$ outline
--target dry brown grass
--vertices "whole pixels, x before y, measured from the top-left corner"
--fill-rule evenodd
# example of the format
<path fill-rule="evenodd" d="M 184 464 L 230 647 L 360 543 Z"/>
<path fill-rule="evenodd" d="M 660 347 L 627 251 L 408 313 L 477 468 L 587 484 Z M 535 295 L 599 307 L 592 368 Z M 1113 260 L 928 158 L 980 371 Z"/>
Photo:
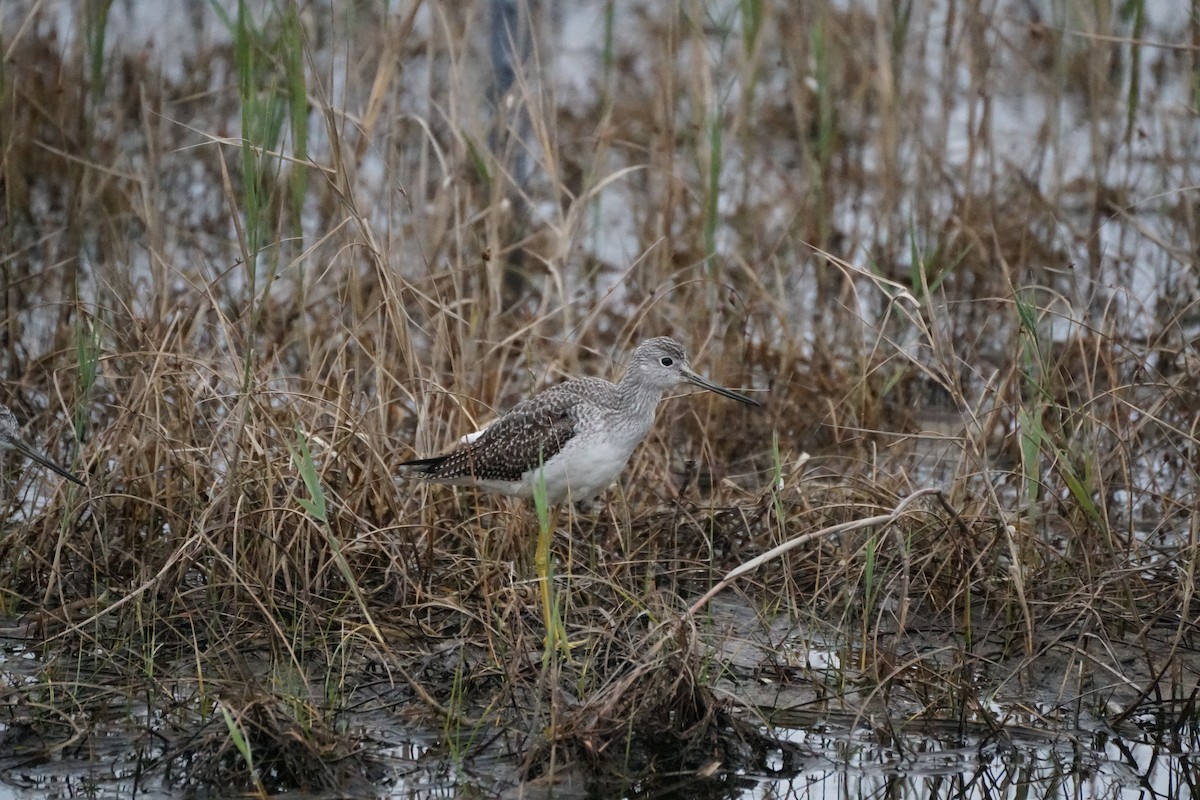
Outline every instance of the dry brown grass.
<path fill-rule="evenodd" d="M 0 547 L 0 596 L 10 635 L 28 638 L 47 667 L 29 686 L 4 690 L 10 726 L 69 749 L 110 723 L 113 698 L 161 717 L 153 756 L 178 781 L 270 789 L 343 786 L 351 774 L 374 776 L 370 737 L 353 722 L 369 708 L 436 731 L 455 759 L 503 742 L 530 778 L 569 764 L 662 766 L 650 743 L 676 740 L 686 769 L 763 758 L 749 726 L 736 748 L 728 726 L 746 723 L 725 698 L 745 678 L 721 658 L 725 612 L 687 608 L 732 568 L 805 533 L 889 512 L 925 486 L 942 489 L 885 526 L 845 532 L 794 549 L 729 587 L 765 638 L 754 676 L 814 686 L 813 707 L 1004 725 L 987 701 L 1030 696 L 1120 721 L 1153 701 L 1167 724 L 1194 718 L 1197 410 L 1195 220 L 1172 153 L 1143 166 L 1165 184 L 1148 198 L 1115 117 L 1187 126 L 1130 89 L 1125 22 L 1084 14 L 1065 30 L 968 11 L 939 31 L 886 15 L 753 3 L 762 24 L 732 29 L 689 6 L 613 18 L 623 33 L 601 63 L 599 108 L 556 93 L 534 65 L 518 71 L 505 114 L 486 112 L 486 15 L 471 6 L 429 4 L 416 15 L 306 9 L 289 41 L 289 12 L 272 13 L 251 37 L 250 96 L 280 104 L 285 136 L 244 146 L 238 115 L 254 117 L 237 85 L 236 48 L 212 21 L 181 72 L 160 71 L 146 54 L 110 46 L 92 74 L 85 37 L 57 42 L 39 11 L 4 29 L 0 122 L 4 397 L 53 456 L 87 478 L 85 490 L 11 463 Z M 611 374 L 640 338 L 668 333 L 686 342 L 701 371 L 766 400 L 759 414 L 706 395 L 673 401 L 596 517 L 559 514 L 553 539 L 555 612 L 566 645 L 549 643 L 533 555 L 540 526 L 531 506 L 395 481 L 397 462 L 439 448 L 527 393 L 571 374 Z M 1048 122 L 1020 164 L 988 114 L 1011 91 L 1081 118 L 1098 152 L 1087 177 L 1062 182 L 1067 132 Z M 301 157 L 280 75 L 297 56 L 304 67 L 307 152 Z M 974 109 L 966 121 L 930 124 L 930 102 L 959 97 L 959 52 Z M 841 655 L 832 673 L 797 664 L 778 629 Z M 1169 286 L 1149 309 L 1128 289 L 1148 252 Z M 662 48 L 630 50 L 627 25 L 643 27 Z M 1036 678 L 1048 663 L 1070 678 L 1049 689 Z M 1143 48 L 1167 67 L 1187 53 Z M 632 246 L 619 265 L 601 245 Z M 544 42 L 531 54 L 553 75 Z M 931 51 L 943 68 L 916 69 Z"/>

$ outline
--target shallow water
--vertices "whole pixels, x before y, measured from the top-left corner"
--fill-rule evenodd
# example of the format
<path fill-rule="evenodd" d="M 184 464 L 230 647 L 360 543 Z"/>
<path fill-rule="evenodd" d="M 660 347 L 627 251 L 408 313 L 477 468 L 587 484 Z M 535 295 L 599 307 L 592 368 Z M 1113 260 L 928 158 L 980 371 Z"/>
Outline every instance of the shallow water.
<path fill-rule="evenodd" d="M 461 755 L 434 730 L 413 730 L 396 715 L 372 711 L 346 723 L 372 732 L 366 739 L 380 771 L 363 785 L 325 794 L 288 793 L 295 798 L 354 796 L 400 798 L 581 796 L 766 798 L 949 797 L 1188 797 L 1195 782 L 1196 729 L 1187 727 L 1179 736 L 1156 735 L 1129 724 L 1116 733 L 1077 714 L 1030 713 L 1050 722 L 1036 730 L 1019 715 L 997 714 L 998 719 L 1023 719 L 997 732 L 981 728 L 979 721 L 958 729 L 911 722 L 919 707 L 908 694 L 878 714 L 858 720 L 812 714 L 773 717 L 780 726 L 765 731 L 785 743 L 767 755 L 759 772 L 724 772 L 717 763 L 708 779 L 691 773 L 654 776 L 629 785 L 565 779 L 552 787 L 514 785 L 517 756 L 488 750 Z M 1078 336 L 1096 307 L 1130 308 L 1117 316 L 1122 328 L 1143 338 L 1176 273 L 1194 274 L 1180 267 L 1192 250 L 1180 212 L 1145 199 L 1174 198 L 1175 188 L 1193 185 L 1191 159 L 1159 159 L 1158 152 L 1191 151 L 1198 132 L 1185 70 L 1171 68 L 1174 56 L 1165 50 L 1143 60 L 1144 86 L 1168 100 L 1140 106 L 1141 133 L 1113 151 L 1124 155 L 1106 175 L 1123 207 L 1143 200 L 1137 214 L 1117 213 L 1094 230 L 1086 213 L 1063 213 L 1057 234 L 1048 238 L 1071 264 L 1088 264 L 1092 239 L 1106 256 L 1095 272 L 1076 271 L 1055 290 L 1062 298 L 1046 304 L 1045 337 L 1056 344 Z M 28 680 L 41 680 L 42 665 L 22 648 L 8 647 L 0 656 L 0 798 L 177 798 L 197 796 L 197 791 L 171 785 L 163 778 L 163 747 L 155 736 L 169 725 L 133 704 L 100 723 L 74 710 L 72 698 L 26 690 Z M 995 32 L 1018 44 L 1000 50 L 997 73 L 1013 75 L 1013 84 L 991 101 L 997 151 L 972 151 L 972 110 L 978 102 L 965 71 L 941 98 L 939 80 L 928 80 L 930 129 L 940 129 L 944 115 L 958 120 L 948 128 L 949 165 L 965 171 L 969 154 L 998 163 L 995 174 L 981 161 L 981 186 L 1017 171 L 1050 199 L 1088 194 L 1095 163 L 1111 163 L 1092 152 L 1092 140 L 1118 142 L 1124 115 L 1114 116 L 1110 125 L 1092 125 L 1091 107 L 1068 93 L 1065 100 L 1022 84 L 1042 79 L 1038 71 L 1022 69 L 1031 16 L 1020 3 L 1002 3 Z M 715 252 L 731 258 L 745 250 L 754 261 L 754 240 L 777 240 L 807 197 L 795 195 L 794 164 L 769 147 L 762 153 L 742 152 L 735 137 L 724 155 L 722 202 L 714 236 Z M 662 197 L 624 181 L 613 181 L 596 195 L 594 213 L 584 216 L 576 248 L 565 264 L 567 274 L 583 274 L 582 265 L 593 260 L 607 267 L 592 288 L 619 309 L 633 302 L 621 294 L 627 268 L 649 247 L 638 222 L 662 205 Z M 192 14 L 163 16 L 164 3 L 114 3 L 108 47 L 155 60 L 169 85 L 184 84 L 189 60 L 228 45 L 228 33 L 204 4 L 191 4 Z M 743 683 L 753 686 L 768 668 L 796 671 L 798 685 L 852 672 L 843 655 L 856 651 L 851 632 L 838 633 L 830 646 L 814 646 L 812 633 L 793 631 L 790 621 L 778 630 L 758 631 L 755 611 L 743 607 L 729 615 L 738 637 L 716 630 L 722 664 L 741 670 Z M 195 230 L 227 228 L 226 199 L 219 184 L 186 160 L 199 150 L 167 140 L 166 195 L 192 198 L 192 202 L 175 204 L 168 219 L 178 220 L 162 249 L 168 262 L 229 262 L 231 236 L 196 236 Z M 1141 568 L 1169 569 L 1186 525 L 1161 525 L 1155 498 L 1176 497 L 1183 509 L 1194 494 L 1188 460 L 1178 474 L 1162 475 L 1171 463 L 1148 445 L 1130 468 L 1130 487 L 1112 503 L 1130 506 L 1130 562 Z M 591 35 L 602 23 L 603 3 L 591 2 L 563 12 L 557 63 L 558 101 L 584 115 L 597 106 L 604 54 L 602 37 Z M 973 436 L 986 443 L 994 430 L 980 434 L 964 424 L 957 411 L 921 427 L 931 435 L 915 438 L 912 475 L 917 486 L 949 486 L 964 480 L 961 453 Z M 374 147 L 366 152 L 354 193 L 378 231 L 393 231 L 395 181 L 408 176 Z M 871 180 L 860 193 L 850 193 L 833 213 L 847 243 L 845 256 L 858 261 L 880 235 L 879 203 Z M 954 30 L 943 17 L 955 6 L 934 4 L 936 13 L 915 32 L 907 72 L 917 78 L 944 76 L 949 57 L 937 47 L 943 27 Z M 785 285 L 796 313 L 796 336 L 812 335 L 803 320 L 819 318 L 814 274 L 801 259 Z M 647 51 L 644 31 L 659 30 L 634 13 L 616 16 L 616 49 L 627 51 L 636 71 Z M 1093 702 L 1099 690 L 1080 681 L 1071 697 L 1041 697 L 1025 685 L 1008 688 L 1007 707 L 1048 702 L 1053 708 Z M 1147 4 L 1149 39 L 1171 40 L 1169 33 L 1186 25 L 1170 4 Z M 1020 168 L 1027 153 L 1041 151 L 1044 120 L 1061 118 L 1050 166 L 1026 173 Z M 428 269 L 422 253 L 410 252 L 409 235 L 396 228 L 387 244 L 396 264 Z M 1071 643 L 1043 655 L 1046 674 L 1063 675 L 1080 664 Z M 536 182 L 531 191 L 537 227 L 553 224 L 561 211 L 556 193 L 548 203 Z M 1001 664 L 971 687 L 980 696 L 991 697 L 991 686 L 1034 668 Z M 57 14 L 43 18 L 66 43 L 76 22 L 72 4 L 56 3 Z M 742 229 L 737 206 L 769 208 L 777 221 Z M 898 165 L 914 174 L 904 182 L 921 188 L 911 197 L 926 197 L 922 162 L 901 156 Z M 237 130 L 231 104 L 227 118 L 208 108 L 202 130 Z M 615 176 L 623 169 L 644 166 L 636 148 L 628 162 L 615 150 L 602 171 Z M 429 98 L 414 91 L 404 95 L 401 111 L 430 117 Z M 357 103 L 338 77 L 330 87 L 332 106 L 354 108 Z M 340 64 L 350 59 L 339 44 L 328 50 L 314 48 L 316 64 Z M 902 232 L 883 249 L 917 254 L 922 243 Z M 1146 677 L 1131 670 L 1101 674 L 1125 689 Z M 311 240 L 326 233 L 326 220 L 314 214 L 304 217 L 304 229 Z M 952 672 L 951 666 L 918 654 L 926 678 Z M 760 98 L 783 97 L 774 75 L 762 75 Z M 147 256 L 137 248 L 128 269 L 138 276 L 151 274 Z M 27 719 L 54 719 L 43 741 L 32 736 Z M 59 320 L 55 303 L 38 303 L 23 313 Z M 956 197 L 944 195 L 931 201 L 941 216 L 952 217 Z M 413 57 L 405 66 L 411 76 L 436 71 L 437 66 Z M 321 125 L 313 125 L 315 159 L 328 159 Z M 970 479 L 981 485 L 994 485 L 1003 475 L 981 470 Z M 787 645 L 768 652 L 750 642 L 758 632 L 765 642 Z M 861 319 L 869 323 L 879 320 L 873 305 L 864 301 Z M 732 105 L 740 86 L 733 83 L 718 92 Z M 730 686 L 726 693 L 752 704 L 743 687 Z M 869 142 L 862 161 L 877 162 L 880 155 Z M 43 502 L 29 494 L 25 514 L 36 512 Z M 432 10 L 417 19 L 418 30 L 431 25 Z M 1122 653 L 1103 668 L 1123 670 Z M 344 69 L 319 67 L 318 72 L 342 76 Z M 928 70 L 912 68 L 924 52 Z M 229 81 L 215 72 L 214 91 Z M 720 61 L 723 52 L 715 46 L 707 57 Z M 198 241 L 212 249 L 197 259 Z M 962 657 L 954 644 L 945 647 L 952 657 Z M 1065 545 L 1052 539 L 1053 552 L 1062 553 Z M 813 702 L 807 695 L 794 700 L 797 706 Z M 893 216 L 908 219 L 903 203 Z M 132 153 L 130 163 L 141 164 L 142 153 Z M 29 707 L 43 701 L 57 710 Z M 408 78 L 408 85 L 422 86 L 421 78 Z M 126 688 L 115 689 L 118 707 Z M 73 740 L 74 726 L 87 733 Z M 1006 437 L 1016 435 L 1011 427 L 999 432 Z M 978 383 L 990 380 L 981 367 Z M 714 27 L 713 44 L 723 35 Z M 236 288 L 239 272 L 228 277 Z M 930 648 L 944 646 L 930 637 Z M 781 708 L 777 691 L 771 701 Z"/>
<path fill-rule="evenodd" d="M 1022 700 L 990 701 L 987 714 L 972 714 L 970 719 L 917 719 L 916 709 L 898 688 L 885 704 L 862 700 L 851 687 L 837 700 L 820 703 L 813 699 L 825 676 L 847 688 L 857 683 L 853 670 L 826 671 L 842 658 L 841 651 L 820 646 L 819 638 L 795 632 L 781 641 L 778 622 L 742 636 L 733 648 L 719 630 L 728 621 L 748 629 L 754 614 L 734 601 L 713 604 L 712 623 L 728 674 L 742 677 L 723 681 L 718 695 L 744 720 L 770 718 L 760 731 L 779 745 L 747 758 L 760 768 L 729 770 L 715 760 L 698 771 L 648 775 L 631 783 L 612 777 L 625 771 L 611 763 L 608 778 L 573 771 L 521 785 L 515 773 L 522 758 L 486 735 L 473 733 L 452 744 L 436 730 L 414 728 L 386 689 L 359 711 L 343 713 L 346 729 L 358 731 L 373 772 L 334 792 L 289 792 L 278 796 L 307 800 L 336 796 L 424 800 L 454 797 L 803 798 L 1092 798 L 1161 798 L 1189 796 L 1198 779 L 1196 757 L 1200 752 L 1200 727 L 1194 724 L 1162 732 L 1152 711 L 1133 716 L 1116 731 L 1084 710 L 1082 697 L 1050 704 L 1026 689 Z M 81 713 L 77 720 L 46 724 L 45 709 L 33 708 L 48 674 L 57 674 L 62 690 L 74 685 L 19 643 L 7 642 L 0 653 L 0 788 L 0 798 L 181 798 L 222 796 L 220 791 L 172 784 L 166 777 L 168 742 L 187 743 L 164 717 L 131 700 L 102 725 Z M 753 668 L 769 655 L 771 641 L 804 657 L 807 678 L 776 682 Z M 67 724 L 78 724 L 79 737 L 71 737 Z M 29 721 L 40 720 L 40 739 Z"/>
<path fill-rule="evenodd" d="M 867 797 L 931 798 L 936 797 L 1000 798 L 1005 797 L 1180 797 L 1179 788 L 1193 785 L 1198 777 L 1193 759 L 1196 749 L 1195 731 L 1187 743 L 1155 742 L 1152 737 L 1125 739 L 1101 732 L 1065 734 L 1041 740 L 1017 737 L 1004 741 L 916 734 L 906 735 L 903 749 L 874 743 L 869 735 L 822 733 L 797 729 L 783 733 L 791 740 L 813 748 L 818 754 L 815 762 L 788 778 L 766 780 L 742 797 L 836 798 Z"/>
<path fill-rule="evenodd" d="M 378 787 L 345 794 L 291 792 L 278 796 L 307 800 L 337 796 L 374 797 L 407 800 L 459 797 L 497 797 L 758 798 L 829 799 L 875 797 L 904 798 L 1186 798 L 1200 779 L 1196 759 L 1200 746 L 1196 728 L 1186 731 L 1183 739 L 1156 738 L 1151 734 L 1122 737 L 1100 731 L 1064 733 L 1051 737 L 988 738 L 908 731 L 901 746 L 881 744 L 870 731 L 808 728 L 776 728 L 773 732 L 802 752 L 787 754 L 781 749 L 771 757 L 762 773 L 718 772 L 707 778 L 680 774 L 648 777 L 629 786 L 567 778 L 550 790 L 545 784 L 516 786 L 491 770 L 502 766 L 485 755 L 459 766 L 436 744 L 410 742 L 381 750 L 380 761 L 387 774 Z M 153 774 L 140 781 L 128 772 L 119 777 L 99 761 L 116 755 L 129 741 L 115 741 L 92 762 L 63 758 L 40 765 L 14 766 L 15 756 L 5 753 L 0 800 L 42 798 L 172 798 L 220 796 L 166 787 Z"/>

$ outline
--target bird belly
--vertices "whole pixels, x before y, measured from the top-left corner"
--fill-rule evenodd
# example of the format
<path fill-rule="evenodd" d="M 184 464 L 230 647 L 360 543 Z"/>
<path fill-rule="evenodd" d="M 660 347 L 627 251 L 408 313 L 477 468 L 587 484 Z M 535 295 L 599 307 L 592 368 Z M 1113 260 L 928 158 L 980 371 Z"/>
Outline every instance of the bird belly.
<path fill-rule="evenodd" d="M 603 439 L 588 439 L 581 441 L 572 441 L 545 463 L 541 471 L 548 503 L 554 504 L 566 501 L 577 502 L 590 500 L 607 488 L 618 476 L 630 458 L 633 448 L 622 442 L 616 442 Z M 531 498 L 538 479 L 538 469 L 533 469 L 524 474 L 522 481 L 525 485 L 519 495 Z"/>

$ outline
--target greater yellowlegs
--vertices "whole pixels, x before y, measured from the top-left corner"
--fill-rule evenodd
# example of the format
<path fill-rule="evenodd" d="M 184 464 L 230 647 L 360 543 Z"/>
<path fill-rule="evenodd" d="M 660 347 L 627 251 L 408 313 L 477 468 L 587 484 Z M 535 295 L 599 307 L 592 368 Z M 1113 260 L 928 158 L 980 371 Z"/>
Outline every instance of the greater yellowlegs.
<path fill-rule="evenodd" d="M 84 485 L 80 479 L 64 468 L 49 460 L 21 438 L 19 424 L 13 412 L 5 406 L 0 405 L 0 449 L 12 449 L 32 460 L 50 469 L 63 477 L 80 485 Z"/>
<path fill-rule="evenodd" d="M 590 501 L 616 479 L 635 449 L 651 429 L 657 405 L 665 391 L 685 382 L 752 406 L 761 404 L 700 377 L 691 367 L 682 346 L 669 337 L 647 339 L 635 349 L 621 381 L 615 384 L 595 377 L 573 379 L 554 386 L 522 402 L 482 430 L 461 438 L 459 447 L 444 455 L 403 462 L 411 474 L 436 483 L 475 487 L 488 492 L 530 498 L 538 481 L 543 483 L 548 504 Z"/>

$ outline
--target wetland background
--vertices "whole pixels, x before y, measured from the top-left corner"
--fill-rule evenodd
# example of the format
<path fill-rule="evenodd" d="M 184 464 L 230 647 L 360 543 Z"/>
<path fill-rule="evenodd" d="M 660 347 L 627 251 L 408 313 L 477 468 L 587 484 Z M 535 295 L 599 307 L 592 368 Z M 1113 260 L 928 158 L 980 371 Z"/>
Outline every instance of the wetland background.
<path fill-rule="evenodd" d="M 49 455 L 86 479 L 84 489 L 10 458 L 5 465 L 1 562 L 0 778 L 11 796 L 792 796 L 1188 796 L 1197 774 L 1197 357 L 1200 8 L 1196 2 L 770 2 L 168 2 L 43 0 L 0 6 L 0 259 L 3 396 Z M 653 334 L 679 337 L 702 373 L 765 401 L 758 413 L 703 395 L 665 403 L 654 431 L 596 512 L 559 511 L 396 479 L 400 460 L 436 452 L 528 393 L 570 375 L 614 375 L 634 344 Z M 789 541 L 797 544 L 699 602 L 730 571 Z"/>

